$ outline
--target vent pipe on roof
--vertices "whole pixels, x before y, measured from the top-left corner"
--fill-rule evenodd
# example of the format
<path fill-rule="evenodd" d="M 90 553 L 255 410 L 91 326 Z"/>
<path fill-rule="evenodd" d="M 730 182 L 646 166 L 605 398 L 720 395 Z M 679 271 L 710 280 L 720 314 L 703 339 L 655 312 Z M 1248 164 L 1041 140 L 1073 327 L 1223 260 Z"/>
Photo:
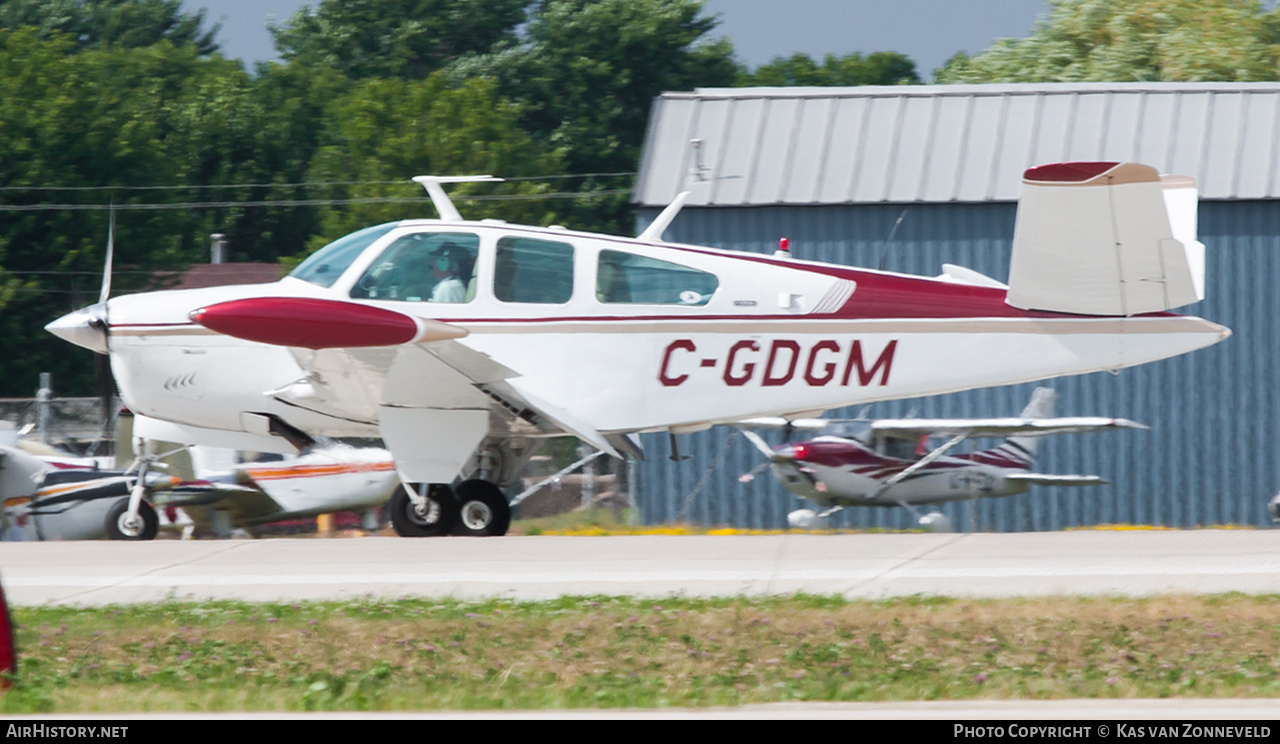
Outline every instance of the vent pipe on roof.
<path fill-rule="evenodd" d="M 219 233 L 210 234 L 211 242 L 210 264 L 221 264 L 225 263 L 227 258 L 226 254 L 227 242 L 225 234 Z"/>

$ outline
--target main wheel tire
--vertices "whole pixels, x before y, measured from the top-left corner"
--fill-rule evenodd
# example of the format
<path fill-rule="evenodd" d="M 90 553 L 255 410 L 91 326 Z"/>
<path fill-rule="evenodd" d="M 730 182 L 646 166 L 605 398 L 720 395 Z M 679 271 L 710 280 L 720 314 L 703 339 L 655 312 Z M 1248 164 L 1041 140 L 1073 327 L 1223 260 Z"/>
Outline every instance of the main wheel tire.
<path fill-rule="evenodd" d="M 152 506 L 145 501 L 140 501 L 136 518 L 132 521 L 128 519 L 129 498 L 125 497 L 116 501 L 108 511 L 104 521 L 105 532 L 108 539 L 140 541 L 154 539 L 158 533 L 159 523 L 157 514 Z"/>
<path fill-rule="evenodd" d="M 474 479 L 460 483 L 455 491 L 459 507 L 459 515 L 454 531 L 454 535 L 467 536 L 504 536 L 510 527 L 511 511 L 510 506 L 505 496 L 497 486 L 484 480 Z"/>
<path fill-rule="evenodd" d="M 404 537 L 436 537 L 450 534 L 458 517 L 458 504 L 449 486 L 442 484 L 429 484 L 425 511 L 418 512 L 404 485 L 397 489 L 391 498 L 389 504 L 392 526 L 397 535 Z"/>

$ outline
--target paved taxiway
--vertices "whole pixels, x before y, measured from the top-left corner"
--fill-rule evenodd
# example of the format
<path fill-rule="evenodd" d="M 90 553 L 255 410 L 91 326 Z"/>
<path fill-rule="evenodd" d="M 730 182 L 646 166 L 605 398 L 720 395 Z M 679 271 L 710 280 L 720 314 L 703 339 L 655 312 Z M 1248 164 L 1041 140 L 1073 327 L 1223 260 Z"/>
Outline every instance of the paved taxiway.
<path fill-rule="evenodd" d="M 1052 595 L 1147 595 L 1167 593 L 1280 593 L 1280 530 L 1201 530 L 1193 531 L 1023 533 L 1011 534 L 873 534 L 843 535 L 538 537 L 405 539 L 391 538 L 309 539 L 126 543 L 106 542 L 0 543 L 0 575 L 11 603 L 22 605 L 53 603 L 95 605 L 179 598 L 266 601 L 416 596 L 546 598 L 563 595 L 623 594 L 646 596 L 689 596 L 812 593 L 868 598 L 919 594 L 985 597 Z"/>

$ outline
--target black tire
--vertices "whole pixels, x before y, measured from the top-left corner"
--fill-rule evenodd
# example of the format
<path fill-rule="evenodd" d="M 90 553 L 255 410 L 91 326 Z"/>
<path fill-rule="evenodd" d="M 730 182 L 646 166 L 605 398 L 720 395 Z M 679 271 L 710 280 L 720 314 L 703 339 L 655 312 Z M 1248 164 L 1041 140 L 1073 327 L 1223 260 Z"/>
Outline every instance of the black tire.
<path fill-rule="evenodd" d="M 139 524 L 128 525 L 125 518 L 129 507 L 129 496 L 116 501 L 108 511 L 104 521 L 104 527 L 107 538 L 113 540 L 122 540 L 141 541 L 154 539 L 158 533 L 159 523 L 157 514 L 152 506 L 146 501 L 140 501 L 137 515 Z"/>
<path fill-rule="evenodd" d="M 427 514 L 422 514 L 417 511 L 404 485 L 397 489 L 389 501 L 390 516 L 393 528 L 397 535 L 404 537 L 436 537 L 450 534 L 458 516 L 458 504 L 449 486 L 441 484 L 430 484 L 427 493 Z"/>
<path fill-rule="evenodd" d="M 501 536 L 506 534 L 510 526 L 511 514 L 510 506 L 505 496 L 497 486 L 484 480 L 475 479 L 466 481 L 458 485 L 455 493 L 459 506 L 459 515 L 453 534 L 461 536 Z"/>

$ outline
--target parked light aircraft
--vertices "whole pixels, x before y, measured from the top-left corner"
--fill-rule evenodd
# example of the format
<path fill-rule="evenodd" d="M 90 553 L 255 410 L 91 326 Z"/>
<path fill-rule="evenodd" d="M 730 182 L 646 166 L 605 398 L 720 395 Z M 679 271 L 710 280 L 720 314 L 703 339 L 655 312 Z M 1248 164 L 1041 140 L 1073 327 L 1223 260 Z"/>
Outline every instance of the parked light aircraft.
<path fill-rule="evenodd" d="M 151 471 L 146 477 L 146 499 L 140 504 L 141 536 L 154 536 L 160 528 L 179 530 L 185 524 L 227 537 L 235 525 L 251 531 L 259 525 L 340 511 L 373 511 L 385 505 L 399 484 L 389 452 L 381 449 L 357 448 L 339 444 L 316 448 L 304 456 L 273 462 L 235 463 L 233 451 L 193 448 L 190 454 L 197 463 L 167 462 L 166 472 Z M 83 458 L 32 455 L 21 447 L 0 447 L 0 540 L 134 539 L 120 523 L 127 510 L 137 471 L 104 468 Z"/>
<path fill-rule="evenodd" d="M 835 407 L 1130 367 L 1206 347 L 1230 335 L 1222 325 L 1166 312 L 1203 298 L 1203 245 L 1195 240 L 1196 191 L 1190 179 L 1163 179 L 1150 167 L 1112 162 L 1045 165 L 1025 172 L 1008 285 L 954 267 L 943 280 L 664 242 L 661 236 L 688 196 L 683 193 L 635 239 L 461 218 L 442 185 L 489 177 L 420 177 L 441 218 L 386 223 L 352 233 L 319 250 L 279 283 L 135 294 L 102 301 L 48 324 L 51 333 L 109 356 L 123 399 L 135 413 L 140 437 L 262 451 L 292 451 L 320 435 L 382 438 L 406 487 L 392 499 L 393 523 L 402 536 L 447 534 L 461 509 L 474 534 L 498 534 L 510 511 L 502 492 L 545 437 L 571 434 L 611 454 L 639 452 L 633 433 L 650 431 L 687 432 L 762 415 L 803 416 Z"/>
<path fill-rule="evenodd" d="M 192 452 L 197 480 L 189 480 L 158 496 L 159 502 L 180 507 L 197 528 L 225 537 L 237 526 L 252 532 L 261 525 L 343 511 L 355 511 L 371 514 L 387 503 L 400 484 L 389 451 L 373 448 L 356 448 L 341 444 L 315 448 L 303 456 L 269 461 L 237 462 L 224 457 L 216 464 L 209 461 L 210 455 L 235 455 L 233 451 L 196 448 Z"/>
<path fill-rule="evenodd" d="M 180 485 L 180 478 L 157 472 L 147 474 L 144 481 L 139 481 L 137 473 L 99 468 L 80 459 L 33 455 L 18 447 L 2 446 L 0 452 L 0 538 L 9 541 L 102 539 L 131 539 L 119 525 L 129 508 L 134 483 L 141 482 L 148 496 Z M 146 501 L 138 506 L 139 532 L 145 538 L 154 537 L 160 523 L 160 516 Z"/>
<path fill-rule="evenodd" d="M 1040 436 L 1148 427 L 1126 419 L 1091 417 L 1052 417 L 1057 394 L 1050 388 L 1037 388 L 1019 418 L 962 419 L 796 420 L 761 418 L 740 422 L 744 435 L 768 458 L 775 476 L 791 493 L 825 508 L 820 514 L 803 508 L 788 515 L 792 527 L 820 526 L 826 517 L 848 506 L 902 506 L 915 513 L 921 524 L 936 531 L 950 531 L 950 524 L 939 511 L 920 516 L 913 507 L 973 498 L 1007 496 L 1026 492 L 1031 485 L 1101 485 L 1107 482 L 1097 475 L 1055 475 L 1030 472 Z M 823 432 L 819 437 L 771 448 L 751 427 Z M 1008 437 L 1001 445 L 990 449 L 966 453 L 947 454 L 967 439 Z M 947 437 L 939 447 L 929 447 L 930 438 Z M 755 471 L 741 477 L 749 482 Z"/>

